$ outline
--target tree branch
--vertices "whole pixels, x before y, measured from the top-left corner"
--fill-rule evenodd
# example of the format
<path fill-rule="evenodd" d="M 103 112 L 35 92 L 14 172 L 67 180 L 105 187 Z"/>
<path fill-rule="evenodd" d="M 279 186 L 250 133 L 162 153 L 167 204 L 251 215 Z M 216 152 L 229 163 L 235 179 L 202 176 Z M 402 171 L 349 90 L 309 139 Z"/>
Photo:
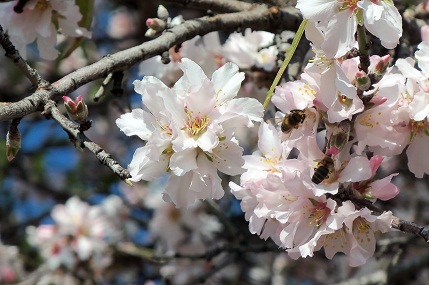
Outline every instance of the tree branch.
<path fill-rule="evenodd" d="M 180 25 L 176 26 L 169 30 L 159 37 L 153 40 L 132 48 L 110 55 L 105 56 L 97 62 L 85 67 L 79 69 L 73 72 L 52 84 L 52 88 L 40 88 L 31 95 L 18 102 L 11 103 L 6 106 L 0 106 L 0 121 L 8 120 L 19 117 L 23 117 L 31 113 L 38 111 L 42 111 L 49 100 L 59 101 L 60 96 L 66 95 L 89 82 L 105 77 L 110 73 L 119 70 L 124 70 L 141 61 L 162 53 L 171 47 L 187 40 L 191 39 L 197 35 L 203 35 L 216 30 L 233 30 L 239 28 L 248 27 L 260 30 L 278 31 L 287 29 L 292 30 L 296 30 L 300 24 L 301 17 L 297 9 L 293 8 L 286 8 L 282 9 L 272 8 L 268 8 L 264 5 L 255 5 L 254 9 L 248 11 L 226 14 L 222 14 L 211 17 L 205 17 L 189 20 Z"/>
<path fill-rule="evenodd" d="M 256 5 L 244 2 L 232 0 L 162 0 L 162 2 L 168 3 L 182 7 L 186 7 L 203 10 L 211 10 L 215 12 L 221 13 L 225 13 L 238 12 L 248 10 Z"/>
<path fill-rule="evenodd" d="M 405 221 L 400 219 L 396 217 L 394 217 L 392 223 L 392 228 L 394 228 L 404 232 L 412 233 L 416 236 L 424 238 L 427 243 L 429 243 L 429 227 L 420 226 L 412 222 Z"/>

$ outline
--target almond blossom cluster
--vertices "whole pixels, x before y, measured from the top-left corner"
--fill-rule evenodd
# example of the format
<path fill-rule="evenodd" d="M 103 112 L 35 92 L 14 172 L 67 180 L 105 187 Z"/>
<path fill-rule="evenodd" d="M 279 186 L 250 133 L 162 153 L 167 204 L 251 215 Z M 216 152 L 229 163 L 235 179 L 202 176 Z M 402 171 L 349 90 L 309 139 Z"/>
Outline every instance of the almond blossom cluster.
<path fill-rule="evenodd" d="M 251 232 L 265 239 L 270 238 L 286 250 L 292 258 L 313 256 L 314 252 L 323 248 L 327 257 L 331 259 L 337 252 L 347 254 L 350 266 L 361 266 L 375 253 L 375 233 L 391 231 L 392 212 L 375 213 L 366 206 L 378 200 L 388 200 L 394 198 L 400 191 L 391 181 L 395 174 L 380 178 L 376 174 L 383 160 L 387 157 L 399 154 L 408 146 L 407 151 L 409 169 L 419 178 L 429 171 L 429 164 L 421 155 L 428 142 L 427 117 L 427 77 L 425 73 L 425 43 L 420 44 L 416 57 L 420 56 L 422 72 L 414 68 L 414 60 L 399 60 L 394 68 L 388 68 L 390 56 L 367 56 L 369 64 L 363 69 L 361 60 L 365 55 L 353 56 L 352 49 L 357 46 L 355 34 L 360 27 L 364 27 L 381 41 L 382 45 L 387 48 L 395 47 L 402 33 L 401 16 L 390 1 L 324 1 L 300 0 L 297 5 L 309 22 L 306 29 L 306 36 L 311 41 L 315 56 L 307 65 L 299 80 L 288 82 L 276 88 L 272 101 L 279 111 L 276 116 L 282 121 L 277 130 L 273 125 L 263 123 L 259 130 L 258 150 L 253 155 L 245 156 L 245 173 L 241 175 L 240 184 L 230 183 L 233 194 L 239 199 Z"/>
<path fill-rule="evenodd" d="M 233 136 L 234 128 L 240 125 L 249 127 L 261 117 L 260 106 L 250 99 L 232 99 L 238 92 L 244 75 L 238 75 L 238 67 L 247 70 L 255 68 L 268 72 L 276 69 L 278 51 L 273 34 L 246 30 L 244 34 L 234 33 L 221 45 L 218 34 L 214 33 L 185 42 L 180 49 L 169 51 L 174 63 L 169 72 L 158 70 L 149 71 L 145 62 L 140 66 L 142 74 L 167 74 L 172 81 L 176 64 L 185 72 L 171 89 L 154 77 L 145 76 L 142 81 L 134 81 L 135 90 L 142 95 L 144 104 L 149 112 L 138 109 L 117 119 L 117 125 L 128 135 L 137 135 L 148 143 L 137 150 L 129 167 L 133 181 L 154 179 L 167 171 L 171 174 L 163 197 L 180 207 L 191 205 L 196 199 L 219 198 L 223 195 L 217 170 L 232 175 L 241 174 L 240 184 L 230 183 L 232 195 L 239 199 L 251 232 L 265 239 L 271 238 L 293 258 L 313 256 L 314 252 L 322 248 L 330 260 L 339 251 L 348 256 L 350 266 L 361 266 L 375 253 L 375 233 L 391 231 L 392 212 L 374 212 L 371 205 L 378 200 L 390 200 L 400 192 L 391 181 L 396 173 L 379 178 L 377 171 L 385 159 L 401 153 L 407 148 L 408 167 L 418 178 L 429 172 L 429 163 L 421 156 L 424 146 L 428 144 L 428 43 L 428 27 L 422 29 L 424 42 L 419 45 L 416 55 L 420 69 L 414 68 L 414 59 L 402 59 L 389 68 L 390 56 L 369 56 L 366 49 L 365 29 L 379 39 L 384 48 L 395 48 L 402 34 L 402 18 L 391 1 L 327 1 L 298 0 L 297 6 L 308 20 L 306 35 L 311 42 L 314 56 L 306 66 L 299 80 L 288 82 L 276 88 L 272 101 L 278 110 L 276 116 L 281 122 L 276 126 L 265 123 L 260 124 L 258 151 L 241 159 L 241 150 Z M 218 66 L 210 83 L 200 67 L 209 71 Z M 243 100 L 238 111 L 235 100 Z M 230 96 L 221 95 L 224 90 L 229 90 Z M 193 57 L 200 66 L 184 56 Z M 228 63 L 222 66 L 228 59 L 239 65 Z"/>
<path fill-rule="evenodd" d="M 243 172 L 242 167 L 244 163 L 242 156 L 243 149 L 239 145 L 234 136 L 234 132 L 237 127 L 253 127 L 253 121 L 260 121 L 263 113 L 263 107 L 256 99 L 248 98 L 235 98 L 244 78 L 244 74 L 238 71 L 238 67 L 232 63 L 227 63 L 214 72 L 211 81 L 196 63 L 184 57 L 179 65 L 183 71 L 183 75 L 174 85 L 172 89 L 168 87 L 160 80 L 154 77 L 146 76 L 141 80 L 134 81 L 135 91 L 141 95 L 143 103 L 147 111 L 142 109 L 135 109 L 130 113 L 122 115 L 116 122 L 119 128 L 127 135 L 136 135 L 146 142 L 145 146 L 137 149 L 129 166 L 132 177 L 130 181 L 153 180 L 166 173 L 171 173 L 164 192 L 164 200 L 173 202 L 179 207 L 192 205 L 197 199 L 220 199 L 224 194 L 218 171 L 230 175 L 237 175 Z"/>

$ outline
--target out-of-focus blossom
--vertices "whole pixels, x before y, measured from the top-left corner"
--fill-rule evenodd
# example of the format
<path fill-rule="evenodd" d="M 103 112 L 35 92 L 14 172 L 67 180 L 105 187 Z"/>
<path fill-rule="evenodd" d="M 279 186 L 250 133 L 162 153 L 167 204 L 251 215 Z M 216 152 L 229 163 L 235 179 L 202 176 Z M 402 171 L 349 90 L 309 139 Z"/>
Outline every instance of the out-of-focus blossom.
<path fill-rule="evenodd" d="M 74 0 L 69 1 L 67 0 L 31 0 L 25 5 L 22 13 L 15 13 L 13 9 L 17 1 L 9 2 L 11 3 L 0 4 L 0 23 L 6 30 L 12 42 L 20 52 L 23 57 L 26 58 L 26 46 L 36 40 L 38 46 L 40 57 L 51 60 L 57 58 L 58 52 L 55 48 L 57 41 L 57 32 L 59 31 L 64 35 L 71 37 L 91 37 L 91 33 L 85 28 L 79 27 L 78 22 L 81 20 L 82 16 Z"/>
<path fill-rule="evenodd" d="M 124 8 L 120 8 L 116 11 L 115 11 L 109 19 L 109 23 L 107 28 L 107 32 L 110 37 L 116 39 L 122 39 L 131 36 L 135 35 L 137 32 L 137 22 L 133 14 L 128 10 Z"/>
<path fill-rule="evenodd" d="M 31 226 L 27 228 L 28 239 L 31 244 L 39 248 L 42 256 L 44 258 L 49 269 L 55 270 L 62 266 L 72 270 L 82 262 L 87 262 L 89 266 L 88 270 L 94 273 L 100 273 L 101 269 L 105 268 L 110 264 L 111 260 L 110 252 L 108 248 L 109 239 L 117 235 L 118 227 L 109 220 L 108 216 L 101 206 L 91 206 L 76 197 L 72 197 L 67 201 L 65 205 L 58 205 L 54 207 L 51 214 L 55 224 L 40 225 L 38 228 Z"/>
<path fill-rule="evenodd" d="M 197 36 L 190 40 L 183 43 L 180 52 L 180 56 L 188 58 L 196 62 L 203 69 L 206 74 L 212 74 L 215 70 L 219 68 L 226 63 L 226 58 L 225 60 L 223 49 L 219 36 L 219 32 L 211 32 L 201 37 Z"/>
<path fill-rule="evenodd" d="M 263 31 L 253 31 L 250 29 L 245 29 L 244 34 L 238 33 L 234 33 L 229 36 L 224 46 L 224 53 L 227 59 L 237 64 L 240 68 L 247 69 L 254 66 L 264 69 L 266 71 L 272 71 L 276 63 L 278 50 L 274 43 L 274 34 Z"/>
<path fill-rule="evenodd" d="M 163 252 L 177 252 L 188 253 L 186 250 L 191 245 L 198 247 L 202 250 L 206 248 L 204 241 L 209 240 L 214 238 L 214 234 L 220 231 L 222 227 L 218 220 L 213 216 L 205 214 L 201 205 L 196 205 L 190 208 L 177 209 L 172 203 L 163 203 L 156 208 L 154 215 L 149 225 L 150 232 L 152 237 L 156 243 L 157 249 Z"/>
<path fill-rule="evenodd" d="M 19 254 L 18 247 L 14 246 L 5 245 L 0 242 L 0 283 L 5 284 L 11 284 L 15 283 L 23 278 L 23 266 Z"/>
<path fill-rule="evenodd" d="M 202 68 L 205 73 L 209 75 L 226 63 L 226 60 L 223 54 L 223 49 L 220 41 L 218 32 L 214 32 L 201 36 L 197 36 L 190 40 L 183 43 L 177 51 L 175 46 L 169 50 L 170 59 L 170 63 L 163 63 L 161 56 L 156 56 L 142 62 L 139 66 L 139 76 L 146 75 L 154 76 L 162 80 L 168 86 L 173 85 L 180 77 L 183 73 L 178 65 L 182 58 L 188 58 L 197 63 Z"/>

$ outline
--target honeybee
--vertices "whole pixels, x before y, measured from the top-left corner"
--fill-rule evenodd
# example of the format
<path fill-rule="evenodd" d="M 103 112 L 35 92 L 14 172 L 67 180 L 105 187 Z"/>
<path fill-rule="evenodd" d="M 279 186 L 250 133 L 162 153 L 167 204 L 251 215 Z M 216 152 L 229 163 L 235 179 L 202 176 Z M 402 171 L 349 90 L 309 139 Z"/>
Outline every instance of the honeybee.
<path fill-rule="evenodd" d="M 305 111 L 304 110 L 294 109 L 287 115 L 284 118 L 281 125 L 281 131 L 286 134 L 290 132 L 294 129 L 297 129 L 304 121 L 306 117 Z"/>
<path fill-rule="evenodd" d="M 334 162 L 330 155 L 325 155 L 323 159 L 322 160 L 318 162 L 317 169 L 316 167 L 313 175 L 311 179 L 313 183 L 318 184 L 319 184 L 328 177 L 331 172 L 333 171 L 334 167 Z"/>

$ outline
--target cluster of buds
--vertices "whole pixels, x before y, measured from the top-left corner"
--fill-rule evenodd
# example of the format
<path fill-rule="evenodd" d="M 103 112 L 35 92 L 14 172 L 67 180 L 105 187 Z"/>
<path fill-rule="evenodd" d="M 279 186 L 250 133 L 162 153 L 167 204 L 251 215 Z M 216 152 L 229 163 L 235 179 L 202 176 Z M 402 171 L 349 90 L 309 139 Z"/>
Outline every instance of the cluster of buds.
<path fill-rule="evenodd" d="M 146 24 L 148 28 L 148 29 L 145 34 L 146 37 L 152 38 L 157 36 L 164 31 L 167 27 L 171 20 L 169 17 L 169 14 L 167 10 L 164 6 L 160 5 L 159 6 L 157 12 L 157 18 L 149 18 L 146 20 Z"/>

